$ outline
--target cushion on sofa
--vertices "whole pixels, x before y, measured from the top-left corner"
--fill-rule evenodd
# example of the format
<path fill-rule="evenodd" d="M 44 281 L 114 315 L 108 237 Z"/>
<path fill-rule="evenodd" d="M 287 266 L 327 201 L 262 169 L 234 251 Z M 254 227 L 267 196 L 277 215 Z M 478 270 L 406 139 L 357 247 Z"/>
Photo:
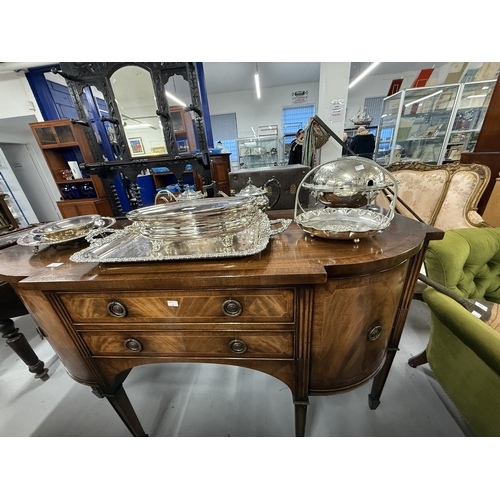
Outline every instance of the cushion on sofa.
<path fill-rule="evenodd" d="M 489 301 L 500 303 L 500 228 L 483 228 L 479 231 L 475 228 L 465 228 L 445 232 L 443 240 L 430 242 L 425 258 L 425 265 L 428 275 L 451 290 L 459 293 L 468 298 L 483 298 Z"/>
<path fill-rule="evenodd" d="M 470 222 L 476 223 L 479 219 L 475 218 L 476 212 L 470 208 L 477 209 L 473 206 L 477 201 L 476 197 L 477 190 L 482 181 L 477 171 L 461 170 L 463 171 L 456 171 L 451 178 L 445 197 L 433 224 L 444 231 L 451 229 L 466 228 L 471 226 Z M 468 219 L 472 216 L 472 221 Z"/>

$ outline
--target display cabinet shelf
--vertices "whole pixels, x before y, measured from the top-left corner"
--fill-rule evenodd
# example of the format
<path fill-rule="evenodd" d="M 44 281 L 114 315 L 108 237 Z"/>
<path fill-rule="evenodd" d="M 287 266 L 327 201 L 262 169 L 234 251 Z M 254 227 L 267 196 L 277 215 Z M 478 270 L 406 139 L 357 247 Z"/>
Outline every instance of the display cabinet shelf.
<path fill-rule="evenodd" d="M 69 162 L 73 162 L 73 168 L 78 168 L 81 163 L 91 163 L 95 161 L 91 151 L 81 123 L 67 119 L 31 123 L 30 126 L 44 157 L 50 172 L 61 194 L 61 199 L 56 203 L 63 218 L 81 215 L 98 214 L 105 216 L 113 216 L 112 210 L 103 185 L 101 179 L 96 175 L 87 176 L 82 172 L 83 179 L 76 179 Z"/>

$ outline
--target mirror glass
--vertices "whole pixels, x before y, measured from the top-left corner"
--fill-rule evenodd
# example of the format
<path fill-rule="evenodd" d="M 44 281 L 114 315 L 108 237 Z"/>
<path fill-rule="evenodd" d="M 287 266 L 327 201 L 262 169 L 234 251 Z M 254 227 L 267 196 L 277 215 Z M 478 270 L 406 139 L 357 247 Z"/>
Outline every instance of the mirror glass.
<path fill-rule="evenodd" d="M 132 65 L 123 67 L 114 72 L 110 79 L 115 98 L 130 151 L 132 157 L 143 156 L 149 156 L 168 153 L 159 117 L 156 114 L 157 106 L 150 74 L 146 69 Z"/>
<path fill-rule="evenodd" d="M 189 85 L 182 75 L 176 74 L 170 76 L 164 88 L 169 106 L 171 121 L 179 153 L 191 152 L 197 148 L 193 122 L 191 113 L 183 109 L 192 102 Z"/>
<path fill-rule="evenodd" d="M 167 94 L 167 99 L 170 106 L 186 106 L 190 104 L 192 100 L 190 94 L 189 83 L 185 80 L 183 76 L 175 74 L 170 76 L 165 86 L 165 90 Z"/>

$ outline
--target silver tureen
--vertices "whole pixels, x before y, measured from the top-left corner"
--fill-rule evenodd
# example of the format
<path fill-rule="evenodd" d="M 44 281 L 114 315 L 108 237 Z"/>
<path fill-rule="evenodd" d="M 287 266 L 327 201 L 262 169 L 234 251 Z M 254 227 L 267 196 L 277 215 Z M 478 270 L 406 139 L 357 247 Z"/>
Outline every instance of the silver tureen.
<path fill-rule="evenodd" d="M 397 194 L 397 181 L 392 174 L 372 160 L 362 157 L 350 156 L 340 158 L 320 165 L 310 170 L 305 176 L 297 189 L 294 218 L 296 223 L 305 231 L 315 236 L 332 239 L 357 240 L 377 234 L 387 228 L 394 216 Z M 372 203 L 382 190 L 388 192 L 391 198 L 390 209 L 386 210 Z M 308 189 L 313 209 L 306 209 L 301 205 L 299 197 L 301 189 Z"/>

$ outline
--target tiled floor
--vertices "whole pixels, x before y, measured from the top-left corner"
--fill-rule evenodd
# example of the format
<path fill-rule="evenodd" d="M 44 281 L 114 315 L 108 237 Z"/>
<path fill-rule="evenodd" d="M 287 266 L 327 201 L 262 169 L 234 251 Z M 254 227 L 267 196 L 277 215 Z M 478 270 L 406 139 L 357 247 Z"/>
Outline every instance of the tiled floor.
<path fill-rule="evenodd" d="M 281 381 L 260 372 L 230 366 L 202 364 L 162 364 L 133 368 L 124 385 L 146 432 L 152 437 L 189 436 L 229 436 L 233 437 L 256 436 L 294 436 L 294 410 L 290 391 Z M 429 312 L 425 304 L 413 301 L 400 346 L 382 396 L 380 405 L 375 411 L 368 408 L 369 383 L 354 390 L 340 395 L 311 397 L 307 419 L 306 437 L 344 436 L 431 437 L 470 435 L 454 407 L 435 380 L 428 365 L 413 369 L 406 363 L 409 357 L 422 351 L 426 344 L 430 325 Z M 50 377 L 45 383 L 35 379 L 24 364 L 4 342 L 0 343 L 0 436 L 94 436 L 131 436 L 106 400 L 95 397 L 89 388 L 73 381 L 46 340 L 42 341 L 36 333 L 31 318 L 26 316 L 16 320 L 16 325 L 26 336 L 37 354 L 48 365 Z"/>

